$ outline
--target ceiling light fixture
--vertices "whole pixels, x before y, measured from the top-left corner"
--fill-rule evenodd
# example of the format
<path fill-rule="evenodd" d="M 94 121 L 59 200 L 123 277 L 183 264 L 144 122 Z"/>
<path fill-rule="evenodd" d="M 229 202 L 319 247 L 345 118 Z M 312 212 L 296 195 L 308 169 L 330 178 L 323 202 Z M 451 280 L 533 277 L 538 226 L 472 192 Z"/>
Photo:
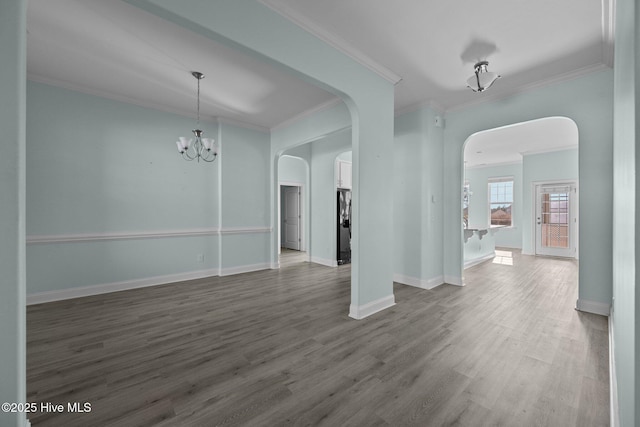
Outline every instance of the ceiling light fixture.
<path fill-rule="evenodd" d="M 192 131 L 196 139 L 185 137 L 180 137 L 176 143 L 179 152 L 185 160 L 191 161 L 197 159 L 199 163 L 201 159 L 206 162 L 212 162 L 216 159 L 218 152 L 214 139 L 206 138 L 202 138 L 204 132 L 199 129 L 200 109 L 200 81 L 205 77 L 202 73 L 195 71 L 191 73 L 197 80 L 197 122 L 196 129 L 192 130 Z"/>
<path fill-rule="evenodd" d="M 467 79 L 467 86 L 475 92 L 482 92 L 491 87 L 494 82 L 501 76 L 496 73 L 487 71 L 488 61 L 480 61 L 474 65 L 474 75 Z"/>

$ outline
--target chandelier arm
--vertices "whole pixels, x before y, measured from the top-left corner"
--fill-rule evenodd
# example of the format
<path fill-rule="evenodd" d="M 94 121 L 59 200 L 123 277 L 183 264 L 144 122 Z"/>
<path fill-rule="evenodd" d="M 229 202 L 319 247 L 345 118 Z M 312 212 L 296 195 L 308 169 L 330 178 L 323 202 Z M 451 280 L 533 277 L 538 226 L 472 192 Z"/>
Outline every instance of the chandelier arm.
<path fill-rule="evenodd" d="M 211 160 L 208 160 L 209 157 L 207 156 L 203 156 L 201 157 L 203 161 L 208 162 L 212 162 L 216 160 L 217 154 L 214 154 L 212 159 L 211 157 Z"/>
<path fill-rule="evenodd" d="M 182 154 L 184 159 L 190 161 L 194 160 L 197 156 L 191 156 L 188 151 L 192 149 L 190 147 L 189 149 L 184 151 Z"/>

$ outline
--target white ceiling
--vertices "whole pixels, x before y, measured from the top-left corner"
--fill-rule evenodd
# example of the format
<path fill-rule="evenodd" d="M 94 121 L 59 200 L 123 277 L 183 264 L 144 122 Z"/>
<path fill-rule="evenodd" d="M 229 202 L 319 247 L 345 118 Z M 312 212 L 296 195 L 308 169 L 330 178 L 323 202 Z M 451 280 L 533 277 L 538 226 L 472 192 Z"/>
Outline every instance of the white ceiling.
<path fill-rule="evenodd" d="M 304 111 L 335 99 L 333 95 L 257 59 L 192 32 L 119 0 L 28 0 L 27 74 L 30 79 L 180 114 L 195 116 L 197 80 L 191 75 L 191 71 L 200 71 L 206 75 L 201 82 L 201 109 L 203 119 L 219 117 L 267 128 L 272 127 Z"/>
<path fill-rule="evenodd" d="M 467 140 L 464 151 L 464 160 L 466 169 L 493 165 L 521 163 L 523 155 L 578 148 L 578 130 L 576 124 L 571 119 L 564 117 L 550 117 L 479 132 L 472 135 Z"/>
<path fill-rule="evenodd" d="M 609 0 L 459 0 L 437 1 L 413 0 L 369 0 L 365 2 L 354 0 L 260 0 L 265 4 L 332 43 L 381 65 L 402 78 L 396 89 L 396 111 L 427 102 L 446 110 L 484 98 L 510 94 L 526 86 L 593 69 L 611 61 L 609 13 Z M 466 79 L 473 74 L 473 65 L 480 60 L 489 60 L 489 70 L 501 74 L 502 78 L 487 93 L 477 94 L 466 88 Z"/>
<path fill-rule="evenodd" d="M 386 0 L 260 0 L 265 4 L 347 53 L 391 81 L 402 79 L 396 86 L 396 111 L 426 104 L 447 110 L 511 94 L 527 88 L 590 71 L 611 63 L 610 0 L 451 0 L 447 1 L 401 0 L 394 2 Z M 221 117 L 270 129 L 307 110 L 312 110 L 335 100 L 333 95 L 286 72 L 118 0 L 29 0 L 28 16 L 27 71 L 30 79 L 186 115 L 194 113 L 196 82 L 189 71 L 202 71 L 207 77 L 202 82 L 202 111 L 205 118 Z M 465 87 L 465 81 L 472 74 L 473 64 L 480 59 L 489 59 L 489 70 L 503 75 L 488 92 L 477 94 Z"/>

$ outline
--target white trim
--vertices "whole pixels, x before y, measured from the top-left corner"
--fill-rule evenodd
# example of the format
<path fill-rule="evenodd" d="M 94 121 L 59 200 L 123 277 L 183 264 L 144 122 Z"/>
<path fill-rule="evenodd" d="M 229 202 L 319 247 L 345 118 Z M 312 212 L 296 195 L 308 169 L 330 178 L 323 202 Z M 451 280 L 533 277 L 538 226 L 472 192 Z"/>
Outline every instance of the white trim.
<path fill-rule="evenodd" d="M 286 5 L 278 3 L 272 0 L 259 0 L 259 2 L 318 38 L 326 43 L 354 60 L 394 85 L 403 79 L 398 75 L 384 66 L 378 63 L 347 42 L 343 39 L 322 28 L 293 9 Z"/>
<path fill-rule="evenodd" d="M 279 186 L 302 187 L 303 187 L 304 184 L 300 182 L 292 181 L 278 181 Z M 293 157 L 291 156 L 281 156 L 284 157 Z"/>
<path fill-rule="evenodd" d="M 120 94 L 114 93 L 109 91 L 99 90 L 69 82 L 59 80 L 31 73 L 27 73 L 27 79 L 30 81 L 51 86 L 110 100 L 140 107 L 156 110 L 189 118 L 193 118 L 193 110 L 184 110 L 161 104 L 135 98 Z M 201 117 L 199 121 L 202 121 L 219 124 L 227 124 L 242 128 L 254 130 L 266 133 L 270 133 L 270 128 L 267 126 L 246 122 L 239 120 L 221 116 L 208 117 Z"/>
<path fill-rule="evenodd" d="M 272 231 L 271 227 L 231 227 L 227 228 L 207 228 L 178 230 L 156 231 L 120 232 L 104 233 L 88 233 L 72 234 L 50 235 L 32 235 L 26 237 L 26 244 L 32 244 L 63 243 L 88 242 L 119 240 L 144 239 L 187 237 L 210 236 L 232 234 L 261 233 L 268 233 Z"/>
<path fill-rule="evenodd" d="M 208 269 L 191 272 L 181 273 L 138 279 L 109 283 L 51 291 L 39 292 L 27 295 L 26 300 L 28 305 L 44 303 L 49 302 L 76 298 L 115 292 L 134 289 L 171 283 L 216 276 L 218 275 L 218 269 Z"/>
<path fill-rule="evenodd" d="M 393 281 L 401 284 L 415 287 L 423 289 L 428 290 L 432 289 L 444 283 L 444 276 L 438 276 L 427 280 L 414 277 L 410 276 L 406 276 L 401 274 L 394 274 Z"/>
<path fill-rule="evenodd" d="M 521 165 L 523 162 L 522 158 L 519 160 L 513 161 L 509 161 L 490 163 L 474 165 L 465 167 L 466 170 L 470 170 L 488 168 L 502 166 L 517 165 Z"/>
<path fill-rule="evenodd" d="M 576 310 L 604 316 L 610 316 L 611 304 L 593 301 L 581 299 L 576 300 Z"/>
<path fill-rule="evenodd" d="M 184 110 L 165 105 L 110 92 L 80 85 L 70 82 L 63 81 L 31 73 L 27 73 L 27 79 L 30 81 L 81 93 L 88 95 L 106 99 L 140 107 L 156 110 L 189 118 L 193 118 L 193 111 Z M 212 118 L 201 117 L 201 121 L 217 123 L 216 118 Z"/>
<path fill-rule="evenodd" d="M 567 145 L 552 147 L 545 149 L 531 150 L 524 152 L 520 152 L 521 155 L 524 156 L 542 154 L 554 152 L 574 150 L 579 150 L 579 142 L 572 145 Z"/>
<path fill-rule="evenodd" d="M 462 268 L 466 269 L 484 262 L 491 259 L 495 258 L 495 251 L 491 253 L 480 257 L 471 259 L 464 262 L 464 267 Z"/>
<path fill-rule="evenodd" d="M 217 116 L 216 119 L 219 124 L 225 124 L 241 128 L 253 130 L 265 133 L 270 133 L 270 128 L 266 126 L 250 123 L 235 119 L 225 117 Z"/>
<path fill-rule="evenodd" d="M 448 284 L 456 286 L 464 286 L 464 281 L 463 283 L 462 277 L 457 276 L 445 275 L 444 276 L 444 280 L 445 284 Z"/>
<path fill-rule="evenodd" d="M 236 266 L 232 267 L 222 268 L 219 271 L 219 276 L 226 276 L 245 273 L 263 270 L 271 269 L 271 263 L 258 263 L 260 264 L 246 265 Z"/>
<path fill-rule="evenodd" d="M 261 233 L 268 233 L 272 232 L 272 227 L 229 227 L 227 228 L 222 228 L 219 234 L 224 235 L 246 234 Z"/>
<path fill-rule="evenodd" d="M 610 389 L 610 427 L 620 427 L 619 414 L 619 409 L 617 387 L 617 375 L 615 359 L 614 336 L 614 330 L 613 316 L 609 316 L 608 322 L 609 328 L 609 367 Z"/>
<path fill-rule="evenodd" d="M 395 298 L 393 294 L 390 295 L 371 302 L 358 306 L 351 304 L 350 306 L 349 317 L 359 320 L 367 317 L 392 306 L 395 305 Z"/>
<path fill-rule="evenodd" d="M 325 259 L 320 257 L 312 256 L 309 257 L 309 262 L 310 262 L 330 267 L 337 267 L 338 265 L 336 260 Z"/>
<path fill-rule="evenodd" d="M 271 126 L 271 131 L 278 130 L 283 128 L 288 127 L 299 121 L 303 120 L 305 118 L 335 106 L 343 102 L 342 99 L 336 97 L 328 101 L 304 111 L 290 118 L 283 121 L 272 127 Z"/>

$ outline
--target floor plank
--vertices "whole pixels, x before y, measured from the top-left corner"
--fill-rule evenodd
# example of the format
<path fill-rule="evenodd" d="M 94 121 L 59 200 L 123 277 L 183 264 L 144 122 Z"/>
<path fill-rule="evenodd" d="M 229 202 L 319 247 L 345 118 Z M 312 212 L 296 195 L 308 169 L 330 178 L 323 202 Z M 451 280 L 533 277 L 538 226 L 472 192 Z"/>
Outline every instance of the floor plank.
<path fill-rule="evenodd" d="M 478 425 L 608 426 L 609 403 L 608 340 L 607 321 L 604 317 L 576 311 L 577 265 L 575 261 L 527 256 L 512 250 L 513 266 L 484 262 L 465 271 L 465 287 L 442 285 L 429 291 L 395 284 L 396 305 L 359 322 L 349 318 L 350 265 L 331 268 L 306 262 L 306 253 L 287 252 L 288 260 L 279 269 L 198 280 L 31 306 L 27 310 L 27 401 L 60 403 L 91 402 L 91 413 L 33 413 L 29 418 L 34 426 L 96 426 L 119 425 L 202 426 L 325 425 L 329 426 Z"/>

